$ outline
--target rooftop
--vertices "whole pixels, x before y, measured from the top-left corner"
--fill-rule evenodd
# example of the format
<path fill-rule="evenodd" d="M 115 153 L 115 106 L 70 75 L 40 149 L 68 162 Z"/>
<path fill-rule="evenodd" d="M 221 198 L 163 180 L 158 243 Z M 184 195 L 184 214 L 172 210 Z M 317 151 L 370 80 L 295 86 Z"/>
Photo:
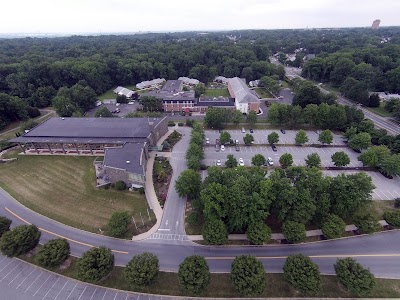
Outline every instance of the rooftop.
<path fill-rule="evenodd" d="M 125 170 L 128 172 L 138 174 L 144 174 L 143 167 L 140 160 L 142 150 L 144 146 L 144 143 L 126 143 L 120 148 L 105 148 L 104 165 L 107 166 Z"/>
<path fill-rule="evenodd" d="M 165 80 L 164 78 L 158 78 L 148 81 L 144 81 L 140 83 L 136 84 L 136 87 L 140 89 L 142 89 L 156 85 L 159 85 L 166 81 Z"/>
<path fill-rule="evenodd" d="M 88 142 L 111 142 L 120 141 L 121 143 L 130 141 L 135 142 L 146 139 L 151 132 L 151 127 L 148 122 L 148 118 L 51 118 L 37 126 L 28 132 L 21 136 L 12 140 L 14 142 L 65 142 L 74 141 L 83 143 Z M 151 120 L 154 124 L 158 124 L 163 118 L 152 118 Z"/>
<path fill-rule="evenodd" d="M 199 80 L 191 78 L 185 77 L 180 77 L 177 79 L 183 81 L 184 84 L 195 85 L 199 84 Z"/>
<path fill-rule="evenodd" d="M 234 107 L 235 105 L 235 99 L 233 98 L 224 97 L 220 96 L 221 97 L 202 97 L 196 100 L 195 105 L 196 106 L 206 106 L 221 107 L 225 107 L 229 106 L 230 107 Z"/>
<path fill-rule="evenodd" d="M 161 91 L 170 92 L 179 92 L 183 90 L 183 81 L 179 80 L 168 80 L 161 89 Z"/>
<path fill-rule="evenodd" d="M 237 77 L 236 77 L 229 79 L 228 83 L 230 87 L 233 94 L 231 96 L 235 97 L 237 102 L 242 103 L 259 103 L 260 101 L 256 95 L 254 95 L 243 80 Z"/>

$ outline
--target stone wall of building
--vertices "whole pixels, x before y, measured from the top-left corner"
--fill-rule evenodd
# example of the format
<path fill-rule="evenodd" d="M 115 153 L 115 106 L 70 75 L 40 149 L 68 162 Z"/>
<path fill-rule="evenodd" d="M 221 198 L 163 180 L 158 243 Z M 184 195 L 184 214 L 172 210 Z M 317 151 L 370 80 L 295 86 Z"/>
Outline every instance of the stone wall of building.
<path fill-rule="evenodd" d="M 149 141 L 149 146 L 154 146 L 156 145 L 158 140 L 168 132 L 168 123 L 166 117 L 164 117 L 158 124 L 154 126 L 150 135 L 148 139 Z"/>
<path fill-rule="evenodd" d="M 140 174 L 128 173 L 126 170 L 114 168 L 106 166 L 104 166 L 104 174 L 107 178 L 110 183 L 115 183 L 118 181 L 124 181 L 127 186 L 127 187 L 131 187 L 131 184 L 142 185 L 144 186 L 145 178 L 144 174 Z M 146 164 L 146 159 L 145 162 Z"/>

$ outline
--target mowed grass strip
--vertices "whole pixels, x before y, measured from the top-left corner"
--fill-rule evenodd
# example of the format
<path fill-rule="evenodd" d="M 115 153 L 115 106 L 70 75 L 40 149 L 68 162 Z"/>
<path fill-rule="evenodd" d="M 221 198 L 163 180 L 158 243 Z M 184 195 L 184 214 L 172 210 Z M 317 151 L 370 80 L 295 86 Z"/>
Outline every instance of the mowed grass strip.
<path fill-rule="evenodd" d="M 149 209 L 144 195 L 134 192 L 122 192 L 111 189 L 96 189 L 95 184 L 95 171 L 93 165 L 94 157 L 86 157 L 44 156 L 25 156 L 19 155 L 17 161 L 0 165 L 0 186 L 3 188 L 24 205 L 33 210 L 48 217 L 68 225 L 88 231 L 99 233 L 99 227 L 104 230 L 113 212 L 120 211 L 128 211 L 135 219 L 141 223 L 140 212 L 145 223 L 150 223 L 147 210 L 149 210 L 151 221 L 155 220 L 154 214 Z"/>
<path fill-rule="evenodd" d="M 226 97 L 230 97 L 230 96 L 229 92 L 227 88 L 223 88 L 221 89 L 206 89 L 204 95 L 210 97 L 220 97 L 218 96 Z"/>

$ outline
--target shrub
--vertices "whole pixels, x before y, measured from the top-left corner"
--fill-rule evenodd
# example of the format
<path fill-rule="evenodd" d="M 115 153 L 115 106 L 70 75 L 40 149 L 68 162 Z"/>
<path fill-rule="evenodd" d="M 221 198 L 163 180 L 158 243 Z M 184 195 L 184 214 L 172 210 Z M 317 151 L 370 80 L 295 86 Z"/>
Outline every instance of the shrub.
<path fill-rule="evenodd" d="M 272 231 L 271 230 L 267 225 L 262 222 L 258 222 L 256 223 L 250 224 L 246 232 L 247 237 L 252 244 L 257 245 L 261 245 L 266 242 L 267 242 L 271 239 L 271 235 Z"/>
<path fill-rule="evenodd" d="M 130 216 L 128 212 L 114 212 L 111 217 L 108 223 L 109 235 L 113 237 L 121 237 L 126 233 L 130 220 Z"/>
<path fill-rule="evenodd" d="M 334 266 L 337 276 L 338 281 L 346 288 L 351 292 L 356 294 L 359 296 L 365 296 L 369 295 L 376 284 L 375 279 L 371 272 L 358 263 L 352 258 L 348 258 L 344 259 L 338 259 Z"/>
<path fill-rule="evenodd" d="M 172 126 L 171 127 L 175 126 L 175 122 L 173 121 L 168 121 L 168 126 Z"/>
<path fill-rule="evenodd" d="M 139 193 L 141 194 L 145 194 L 145 189 L 142 187 L 141 186 L 138 190 Z"/>
<path fill-rule="evenodd" d="M 208 244 L 219 245 L 226 244 L 228 240 L 228 232 L 226 226 L 223 221 L 214 219 L 213 219 L 205 223 L 202 233 L 204 239 Z"/>
<path fill-rule="evenodd" d="M 312 295 L 316 293 L 320 290 L 321 284 L 321 279 L 319 269 L 317 265 L 308 257 L 301 254 L 296 254 L 288 257 L 285 263 L 283 268 L 284 272 L 284 278 L 295 288 L 299 290 L 302 294 L 307 295 Z"/>
<path fill-rule="evenodd" d="M 184 126 L 184 123 L 183 122 L 179 122 L 178 125 L 179 126 Z"/>
<path fill-rule="evenodd" d="M 22 124 L 21 129 L 23 132 L 27 130 L 30 130 L 39 124 L 35 121 L 31 119 L 27 121 Z"/>
<path fill-rule="evenodd" d="M 28 115 L 30 118 L 34 118 L 40 116 L 41 114 L 39 109 L 38 108 L 29 106 L 28 108 L 27 106 L 27 111 Z"/>
<path fill-rule="evenodd" d="M 124 273 L 125 277 L 129 284 L 135 287 L 139 287 L 146 286 L 154 282 L 158 275 L 159 269 L 159 262 L 158 257 L 153 254 L 148 252 L 144 252 L 144 253 L 134 256 L 124 269 Z"/>
<path fill-rule="evenodd" d="M 178 272 L 178 277 L 179 283 L 183 289 L 194 295 L 201 294 L 205 290 L 209 283 L 210 278 L 210 274 L 208 265 L 204 257 L 196 255 L 187 257 L 180 265 Z"/>
<path fill-rule="evenodd" d="M 5 232 L 2 236 L 0 240 L 0 250 L 5 256 L 11 257 L 21 255 L 26 253 L 34 248 L 38 244 L 41 234 L 37 227 L 34 225 L 22 225 L 16 227 L 10 231 Z"/>
<path fill-rule="evenodd" d="M 242 255 L 244 256 L 239 256 L 234 259 L 232 266 L 230 277 L 234 287 L 242 296 L 255 296 L 263 293 L 265 289 L 266 285 L 266 275 L 262 263 L 253 256 L 247 255 Z"/>
<path fill-rule="evenodd" d="M 328 216 L 327 216 L 323 222 L 322 227 L 322 231 L 325 236 L 329 239 L 332 239 L 341 237 L 345 231 L 346 224 L 345 223 L 339 216 L 332 214 Z"/>
<path fill-rule="evenodd" d="M 11 220 L 5 217 L 0 217 L 0 238 L 5 232 L 9 231 L 10 227 L 10 226 L 12 222 Z"/>
<path fill-rule="evenodd" d="M 396 198 L 394 201 L 394 207 L 396 208 L 400 208 L 400 198 Z"/>
<path fill-rule="evenodd" d="M 282 232 L 285 237 L 289 242 L 296 243 L 303 242 L 306 238 L 306 233 L 305 226 L 304 224 L 291 221 L 287 221 L 283 224 L 282 228 Z"/>
<path fill-rule="evenodd" d="M 365 213 L 367 214 L 360 215 L 356 215 L 354 219 L 354 223 L 355 225 L 361 233 L 369 234 L 372 233 L 379 231 L 381 227 L 376 217 L 370 213 Z"/>
<path fill-rule="evenodd" d="M 51 240 L 45 244 L 43 246 L 38 252 L 35 257 L 35 261 L 41 266 L 51 268 L 57 267 L 61 265 L 68 258 L 70 254 L 70 247 L 68 241 L 65 239 L 58 238 L 60 239 L 55 239 Z"/>
<path fill-rule="evenodd" d="M 95 282 L 99 280 L 107 275 L 112 271 L 114 264 L 114 256 L 109 248 L 102 247 L 97 248 L 93 248 L 85 252 L 82 257 L 78 259 L 76 266 L 77 266 L 77 275 L 80 280 L 91 282 Z"/>
<path fill-rule="evenodd" d="M 193 127 L 193 125 L 195 121 L 196 120 L 190 119 L 186 119 L 185 124 L 187 125 L 185 126 Z M 190 113 L 189 115 L 191 115 Z"/>
<path fill-rule="evenodd" d="M 187 221 L 189 225 L 196 225 L 199 221 L 199 213 L 196 211 L 191 211 L 188 215 L 187 217 Z"/>
<path fill-rule="evenodd" d="M 121 190 L 126 190 L 127 187 L 124 181 L 120 180 L 121 181 L 117 181 L 115 184 L 115 188 L 118 190 L 123 191 Z"/>
<path fill-rule="evenodd" d="M 400 227 L 400 211 L 388 211 L 384 213 L 384 218 L 388 224 L 389 224 L 396 227 Z"/>

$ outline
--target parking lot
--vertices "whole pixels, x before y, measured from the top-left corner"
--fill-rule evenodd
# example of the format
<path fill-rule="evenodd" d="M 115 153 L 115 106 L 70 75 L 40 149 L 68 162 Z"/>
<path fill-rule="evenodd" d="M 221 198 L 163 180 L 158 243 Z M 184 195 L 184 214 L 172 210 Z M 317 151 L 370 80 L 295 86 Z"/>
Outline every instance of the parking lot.
<path fill-rule="evenodd" d="M 165 296 L 149 295 L 111 289 L 85 283 L 62 276 L 37 267 L 20 260 L 10 258 L 0 255 L 0 288 L 2 291 L 1 299 L 42 300 L 46 299 L 57 300 L 128 300 L 148 300 L 175 299 L 180 298 Z"/>
<path fill-rule="evenodd" d="M 215 147 L 212 146 L 204 148 L 205 156 L 203 163 L 209 166 L 215 165 L 217 160 L 220 159 L 223 166 L 229 153 L 230 154 L 234 155 L 236 159 L 243 158 L 245 166 L 251 166 L 251 160 L 254 155 L 261 154 L 267 157 L 271 157 L 273 160 L 275 165 L 279 165 L 279 159 L 282 154 L 287 153 L 292 153 L 294 165 L 300 166 L 304 166 L 307 155 L 313 153 L 317 153 L 321 159 L 321 165 L 325 167 L 334 166 L 331 160 L 331 156 L 336 152 L 343 151 L 350 157 L 350 167 L 361 167 L 362 163 L 356 158 L 360 155 L 349 148 L 339 147 L 328 147 L 324 148 L 291 146 L 287 147 L 283 146 L 277 146 L 277 151 L 273 152 L 270 146 L 240 146 L 237 152 L 234 147 L 226 146 L 224 151 L 216 152 Z"/>
<path fill-rule="evenodd" d="M 372 199 L 375 200 L 392 200 L 396 198 L 400 197 L 400 177 L 397 176 L 393 179 L 388 179 L 378 172 L 366 172 L 372 179 L 373 183 L 376 187 L 373 192 Z M 338 171 L 326 170 L 322 172 L 328 176 L 336 176 L 343 172 L 347 174 L 354 174 L 358 171 Z"/>
<path fill-rule="evenodd" d="M 103 104 L 92 109 L 87 112 L 85 116 L 88 117 L 94 117 L 97 110 L 98 110 L 104 107 L 107 107 L 111 112 L 116 110 L 116 108 L 119 108 L 121 112 L 113 114 L 116 116 L 120 116 L 120 117 L 124 116 L 129 113 L 132 112 L 136 111 L 139 105 L 137 101 L 136 100 L 134 104 L 120 104 L 117 106 L 114 104 Z"/>
<path fill-rule="evenodd" d="M 286 130 L 284 135 L 279 129 L 271 130 L 256 130 L 252 133 L 246 129 L 244 134 L 241 130 L 225 130 L 230 133 L 233 140 L 238 140 L 240 144 L 244 144 L 243 137 L 248 133 L 253 134 L 254 140 L 254 144 L 268 144 L 267 136 L 271 133 L 274 132 L 278 133 L 279 137 L 279 141 L 278 144 L 295 144 L 295 137 L 298 131 L 299 130 Z M 218 130 L 205 130 L 205 137 L 210 139 L 210 144 L 215 144 L 215 140 L 220 138 L 220 134 Z M 321 144 L 318 142 L 319 132 L 321 131 L 306 131 L 309 140 L 306 144 Z M 344 141 L 341 135 L 333 134 L 333 145 L 345 145 Z"/>

